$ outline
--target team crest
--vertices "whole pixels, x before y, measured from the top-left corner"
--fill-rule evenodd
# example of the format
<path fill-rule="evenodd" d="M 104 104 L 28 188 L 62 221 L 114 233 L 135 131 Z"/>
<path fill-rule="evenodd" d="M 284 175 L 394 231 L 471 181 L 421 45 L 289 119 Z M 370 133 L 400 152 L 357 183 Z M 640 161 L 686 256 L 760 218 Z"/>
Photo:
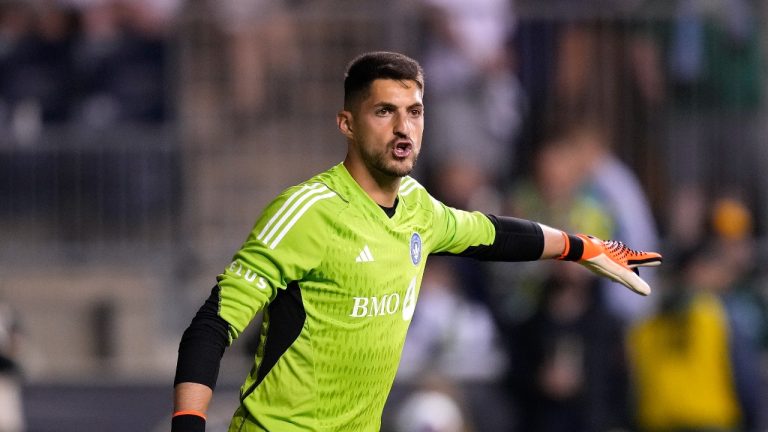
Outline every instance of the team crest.
<path fill-rule="evenodd" d="M 422 241 L 420 236 L 418 233 L 414 232 L 411 237 L 410 242 L 410 254 L 413 265 L 417 265 L 420 263 L 422 256 Z"/>

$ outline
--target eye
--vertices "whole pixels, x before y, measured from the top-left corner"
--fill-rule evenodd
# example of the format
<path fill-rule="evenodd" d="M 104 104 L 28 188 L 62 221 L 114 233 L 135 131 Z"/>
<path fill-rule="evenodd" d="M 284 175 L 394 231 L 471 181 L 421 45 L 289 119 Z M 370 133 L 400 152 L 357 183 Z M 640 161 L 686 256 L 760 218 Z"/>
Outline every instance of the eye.
<path fill-rule="evenodd" d="M 390 107 L 382 107 L 375 111 L 375 114 L 380 116 L 384 116 L 392 113 L 393 111 L 394 110 Z"/>
<path fill-rule="evenodd" d="M 411 109 L 410 114 L 414 117 L 421 117 L 423 114 L 423 109 L 419 108 L 413 108 L 415 109 Z"/>

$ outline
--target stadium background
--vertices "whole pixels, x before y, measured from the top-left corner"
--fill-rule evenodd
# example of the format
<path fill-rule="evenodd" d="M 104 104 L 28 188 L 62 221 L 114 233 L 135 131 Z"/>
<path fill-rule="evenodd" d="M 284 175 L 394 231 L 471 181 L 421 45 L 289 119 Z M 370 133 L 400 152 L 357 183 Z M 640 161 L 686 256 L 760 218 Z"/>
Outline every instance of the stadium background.
<path fill-rule="evenodd" d="M 346 62 L 360 52 L 377 49 L 399 50 L 418 58 L 423 53 L 427 18 L 417 1 L 233 1 L 224 7 L 213 1 L 5 1 L 0 2 L 0 129 L 0 296 L 18 312 L 22 335 L 18 361 L 23 371 L 24 409 L 30 431 L 165 430 L 171 408 L 171 388 L 179 336 L 219 273 L 241 242 L 264 203 L 282 189 L 340 160 L 345 149 L 333 121 L 341 102 L 341 81 Z M 633 32 L 673 18 L 672 7 L 643 7 L 646 1 L 552 1 L 515 1 L 512 46 L 517 48 L 519 71 L 524 71 L 528 61 L 558 49 L 535 38 L 568 24 L 588 23 L 601 51 L 589 81 L 608 86 L 610 103 L 602 108 L 603 116 L 615 115 L 613 151 L 635 171 L 647 194 L 665 246 L 672 236 L 667 210 L 671 185 L 664 168 L 665 146 L 653 125 L 665 111 L 641 106 L 629 73 L 623 73 Z M 477 430 L 498 430 L 515 414 L 494 382 L 468 380 L 457 383 L 469 396 Z M 97 68 L 88 69 L 88 58 L 68 45 L 83 36 L 93 10 L 94 37 L 109 39 L 110 31 L 100 33 L 102 13 L 118 15 L 128 47 Z M 226 353 L 209 429 L 226 420 L 236 403 L 236 389 L 249 367 L 247 336 Z M 762 257 L 767 180 L 760 176 L 750 179 L 755 190 L 748 201 L 755 223 L 754 237 Z M 385 428 L 392 424 L 394 406 L 409 392 L 409 384 L 399 381 L 385 415 Z M 742 150 L 742 142 L 729 142 L 705 155 L 711 161 Z M 762 174 L 768 164 L 764 134 L 753 156 Z M 13 53 L 14 35 L 39 35 L 32 45 Z M 752 109 L 759 124 L 767 124 L 762 100 Z M 756 2 L 760 30 L 768 12 L 762 2 Z M 426 141 L 425 152 L 440 152 L 439 143 Z M 765 86 L 767 75 L 760 68 L 759 87 Z M 525 157 L 525 148 L 518 147 L 518 158 Z"/>

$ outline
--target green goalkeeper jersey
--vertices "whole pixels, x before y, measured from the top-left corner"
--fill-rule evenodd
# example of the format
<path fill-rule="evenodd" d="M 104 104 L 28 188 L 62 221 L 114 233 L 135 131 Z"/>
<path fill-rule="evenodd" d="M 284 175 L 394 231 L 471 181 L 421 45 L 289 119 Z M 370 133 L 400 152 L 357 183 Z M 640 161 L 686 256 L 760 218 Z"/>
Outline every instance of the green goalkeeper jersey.
<path fill-rule="evenodd" d="M 415 307 L 427 256 L 433 253 L 459 253 L 471 246 L 492 244 L 495 236 L 494 226 L 484 214 L 453 209 L 432 198 L 418 182 L 409 176 L 402 179 L 395 213 L 391 218 L 356 183 L 342 163 L 303 183 L 285 190 L 266 208 L 232 262 L 218 278 L 220 290 L 219 315 L 229 324 L 230 340 L 236 338 L 261 309 L 265 312 L 255 364 L 241 389 L 242 406 L 231 430 L 256 431 L 379 431 L 382 411 L 394 379 L 406 335 Z M 246 418 L 246 426 L 239 430 L 242 417 Z"/>

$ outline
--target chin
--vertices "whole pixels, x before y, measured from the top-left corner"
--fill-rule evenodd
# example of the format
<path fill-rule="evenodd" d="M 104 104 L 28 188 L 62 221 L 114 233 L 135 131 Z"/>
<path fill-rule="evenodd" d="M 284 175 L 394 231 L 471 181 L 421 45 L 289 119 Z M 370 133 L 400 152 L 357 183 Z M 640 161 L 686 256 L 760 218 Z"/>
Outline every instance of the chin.
<path fill-rule="evenodd" d="M 399 166 L 393 167 L 389 170 L 389 174 L 398 177 L 403 177 L 409 175 L 412 171 L 414 166 L 413 164 L 409 164 L 406 166 Z"/>
<path fill-rule="evenodd" d="M 370 167 L 383 174 L 392 177 L 403 177 L 409 175 L 413 170 L 415 166 L 415 160 L 412 159 L 396 160 L 391 159 L 386 161 L 381 159 L 371 164 Z"/>

